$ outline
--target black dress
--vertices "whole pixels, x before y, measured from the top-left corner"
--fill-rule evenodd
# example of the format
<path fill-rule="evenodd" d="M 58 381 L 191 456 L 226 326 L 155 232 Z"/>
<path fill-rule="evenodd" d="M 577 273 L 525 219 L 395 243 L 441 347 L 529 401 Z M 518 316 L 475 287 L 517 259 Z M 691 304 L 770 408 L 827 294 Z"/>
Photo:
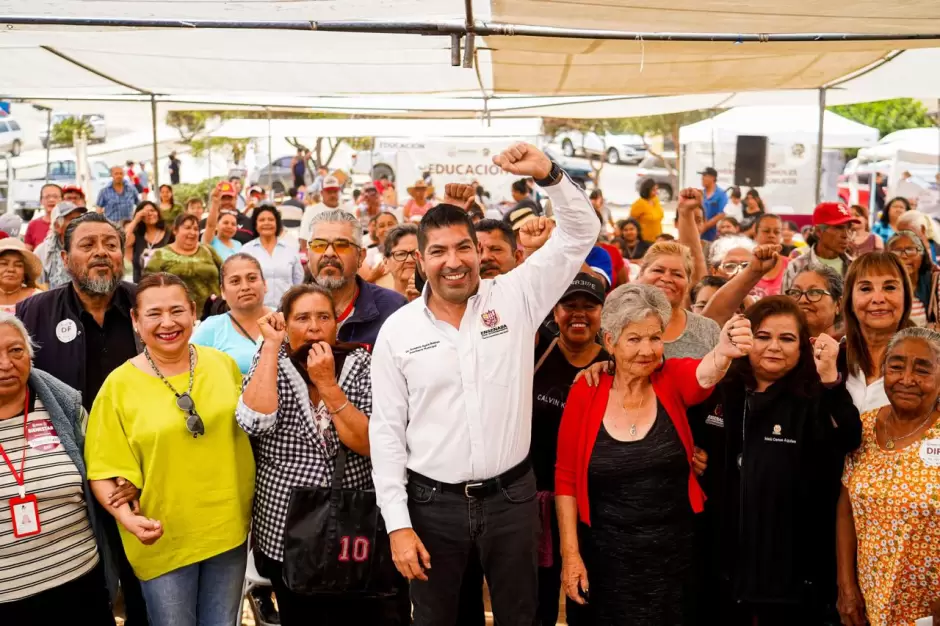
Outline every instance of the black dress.
<path fill-rule="evenodd" d="M 624 442 L 614 439 L 602 424 L 592 454 L 588 470 L 591 528 L 585 535 L 587 548 L 584 555 L 589 583 L 589 600 L 594 626 L 682 626 L 691 623 L 695 599 L 693 581 L 693 514 L 688 493 L 689 465 L 684 447 L 665 409 L 658 403 L 656 420 L 644 440 Z"/>

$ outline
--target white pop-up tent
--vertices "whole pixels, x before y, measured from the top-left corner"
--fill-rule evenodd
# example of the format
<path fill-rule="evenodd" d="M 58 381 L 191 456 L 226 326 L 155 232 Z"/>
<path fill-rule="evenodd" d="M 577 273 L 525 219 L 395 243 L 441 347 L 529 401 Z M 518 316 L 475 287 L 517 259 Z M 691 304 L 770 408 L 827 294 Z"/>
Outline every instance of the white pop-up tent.
<path fill-rule="evenodd" d="M 858 123 L 824 110 L 821 118 L 818 107 L 741 107 L 724 112 L 712 118 L 679 128 L 682 186 L 698 185 L 697 173 L 705 167 L 715 167 L 719 172 L 719 186 L 728 187 L 734 183 L 737 142 L 738 136 L 758 136 L 767 138 L 765 181 L 758 189 L 767 209 L 779 214 L 798 218 L 811 213 L 818 199 L 835 199 L 837 179 L 844 163 L 841 150 L 873 145 L 878 139 L 878 130 Z M 823 150 L 817 148 L 821 121 L 823 125 Z"/>

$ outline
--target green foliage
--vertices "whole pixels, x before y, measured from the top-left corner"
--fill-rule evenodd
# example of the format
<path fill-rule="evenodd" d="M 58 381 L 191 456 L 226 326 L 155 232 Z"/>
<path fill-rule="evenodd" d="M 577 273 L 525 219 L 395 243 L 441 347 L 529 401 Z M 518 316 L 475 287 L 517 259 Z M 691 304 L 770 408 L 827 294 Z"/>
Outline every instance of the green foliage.
<path fill-rule="evenodd" d="M 197 197 L 203 200 L 203 201 L 208 208 L 209 197 L 213 189 L 218 182 L 227 179 L 224 175 L 203 180 L 198 183 L 181 183 L 173 186 L 175 200 L 177 207 L 174 208 L 174 215 L 170 216 L 164 214 L 164 218 L 170 221 L 176 217 L 185 208 L 185 204 L 190 198 Z"/>
<path fill-rule="evenodd" d="M 191 142 L 194 138 L 205 131 L 210 120 L 217 117 L 217 112 L 203 111 L 169 111 L 165 121 L 167 125 L 177 130 L 180 134 L 182 143 L 187 144 Z"/>
<path fill-rule="evenodd" d="M 200 156 L 208 150 L 214 150 L 227 147 L 232 151 L 232 158 L 235 164 L 239 164 L 244 157 L 250 140 L 242 138 L 242 139 L 222 137 L 209 137 L 190 141 L 191 152 L 193 156 Z"/>
<path fill-rule="evenodd" d="M 74 146 L 74 135 L 77 133 L 83 133 L 89 138 L 93 132 L 93 128 L 90 122 L 86 119 L 79 117 L 68 117 L 56 123 L 51 129 L 51 144 L 56 145 L 70 147 Z"/>
<path fill-rule="evenodd" d="M 847 118 L 878 129 L 882 137 L 892 132 L 910 128 L 931 127 L 935 125 L 929 116 L 926 107 L 918 100 L 907 98 L 900 98 L 875 102 L 827 107 L 830 111 Z"/>

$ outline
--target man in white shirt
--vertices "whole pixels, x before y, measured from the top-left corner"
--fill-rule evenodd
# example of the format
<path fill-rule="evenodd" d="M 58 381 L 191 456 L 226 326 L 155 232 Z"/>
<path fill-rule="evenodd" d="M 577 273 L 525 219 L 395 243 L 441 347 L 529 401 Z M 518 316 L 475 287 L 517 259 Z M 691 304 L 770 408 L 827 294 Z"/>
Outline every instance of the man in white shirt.
<path fill-rule="evenodd" d="M 333 176 L 326 176 L 322 181 L 321 198 L 321 202 L 305 208 L 299 229 L 299 234 L 300 250 L 305 251 L 311 236 L 314 216 L 323 211 L 339 208 L 340 203 L 341 186 L 337 178 Z"/>
<path fill-rule="evenodd" d="M 537 609 L 537 551 L 539 516 L 534 478 L 527 458 L 530 444 L 534 338 L 536 330 L 575 276 L 598 236 L 599 223 L 585 194 L 535 146 L 518 143 L 493 159 L 510 174 L 534 177 L 555 205 L 558 225 L 545 245 L 517 268 L 504 275 L 481 281 L 476 233 L 462 205 L 474 194 L 470 185 L 448 185 L 445 203 L 427 212 L 419 227 L 419 261 L 429 282 L 424 294 L 389 317 L 379 333 L 372 361 L 374 411 L 370 423 L 370 441 L 377 497 L 391 541 L 393 558 L 400 572 L 411 580 L 416 626 L 454 625 L 458 610 L 458 592 L 472 547 L 477 549 L 488 582 L 496 621 L 503 626 L 532 626 Z"/>

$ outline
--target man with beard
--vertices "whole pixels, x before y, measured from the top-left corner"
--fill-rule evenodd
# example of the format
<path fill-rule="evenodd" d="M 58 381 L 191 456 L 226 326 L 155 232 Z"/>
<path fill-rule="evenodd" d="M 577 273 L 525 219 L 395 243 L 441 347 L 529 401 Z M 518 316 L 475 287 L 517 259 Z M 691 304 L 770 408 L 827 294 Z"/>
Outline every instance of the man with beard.
<path fill-rule="evenodd" d="M 362 280 L 357 273 L 366 255 L 362 242 L 362 227 L 357 217 L 342 209 L 328 209 L 316 214 L 311 221 L 310 240 L 308 246 L 308 267 L 314 282 L 327 289 L 332 293 L 339 325 L 338 340 L 366 344 L 371 348 L 375 343 L 380 327 L 390 315 L 406 304 L 406 299 L 399 293 Z"/>
<path fill-rule="evenodd" d="M 475 227 L 480 253 L 480 278 L 495 278 L 514 269 L 523 261 L 523 251 L 518 248 L 516 234 L 508 224 L 502 220 L 484 219 L 477 223 Z"/>
<path fill-rule="evenodd" d="M 480 280 L 480 257 L 475 230 L 462 206 L 475 192 L 469 185 L 447 185 L 445 202 L 427 212 L 419 227 L 419 260 L 430 286 L 421 297 L 391 316 L 379 334 L 372 360 L 373 410 L 369 426 L 376 496 L 390 537 L 392 557 L 399 571 L 411 581 L 415 626 L 455 624 L 459 608 L 458 590 L 472 550 L 476 548 L 488 582 L 496 622 L 504 626 L 532 626 L 536 619 L 539 516 L 535 478 L 528 460 L 532 421 L 533 342 L 537 328 L 574 279 L 598 235 L 599 225 L 585 193 L 535 146 L 517 143 L 492 160 L 509 174 L 534 177 L 551 201 L 559 224 L 544 244 L 517 268 L 492 280 Z"/>
<path fill-rule="evenodd" d="M 141 348 L 134 333 L 130 315 L 134 302 L 136 286 L 122 280 L 124 272 L 124 232 L 101 214 L 91 212 L 72 220 L 64 231 L 62 258 L 72 282 L 20 301 L 15 310 L 37 344 L 33 365 L 81 392 L 83 407 L 89 411 L 106 377 L 115 369 L 140 352 Z M 115 557 L 124 594 L 127 626 L 140 626 L 148 623 L 140 586 L 126 558 L 112 516 L 97 507 L 96 513 L 110 531 L 107 544 L 112 554 L 102 551 L 102 558 Z"/>

